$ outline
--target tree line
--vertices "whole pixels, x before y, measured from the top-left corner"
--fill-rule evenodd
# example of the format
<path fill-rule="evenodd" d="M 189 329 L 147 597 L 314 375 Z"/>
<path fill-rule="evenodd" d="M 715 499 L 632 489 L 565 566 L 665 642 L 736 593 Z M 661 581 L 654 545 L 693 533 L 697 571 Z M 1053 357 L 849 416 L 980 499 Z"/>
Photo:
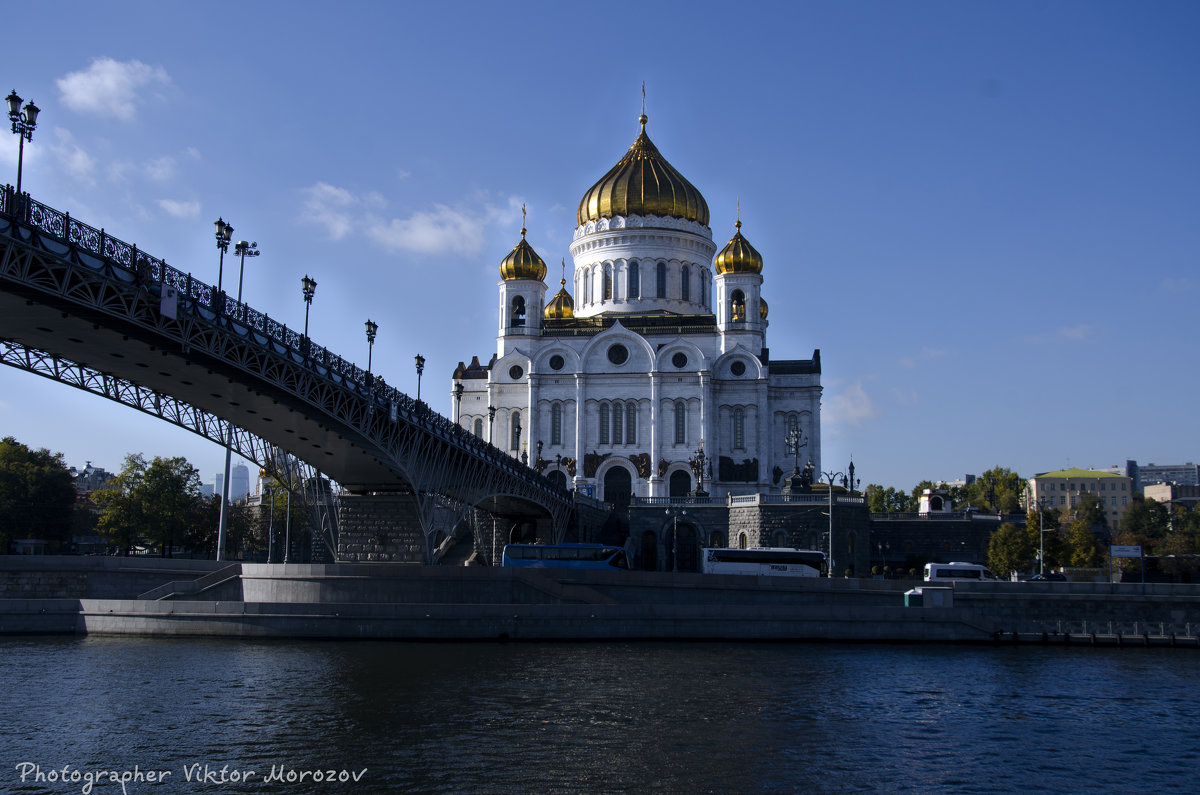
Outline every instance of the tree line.
<path fill-rule="evenodd" d="M 8 436 L 0 441 L 0 549 L 6 553 L 14 540 L 27 538 L 47 541 L 49 552 L 70 552 L 73 537 L 99 535 L 114 554 L 152 553 L 165 557 L 177 554 L 215 556 L 222 495 L 203 495 L 199 471 L 183 457 L 147 459 L 136 452 L 125 457 L 121 471 L 101 487 L 85 496 L 77 495 L 73 479 L 61 453 L 31 448 Z M 226 556 L 234 559 L 267 551 L 272 513 L 277 527 L 282 527 L 289 507 L 285 490 L 273 487 L 259 509 L 240 500 L 228 508 Z M 293 528 L 307 526 L 303 509 L 297 500 L 291 506 Z"/>
<path fill-rule="evenodd" d="M 1111 532 L 1097 495 L 1083 493 L 1069 516 L 1058 509 L 1028 510 L 1025 524 L 1003 523 L 992 533 L 987 550 L 987 566 L 1002 576 L 1068 567 L 1094 568 L 1107 565 L 1109 544 L 1141 546 L 1146 556 L 1156 556 L 1163 571 L 1171 575 L 1200 569 L 1200 559 L 1186 557 L 1200 555 L 1200 509 L 1161 503 L 1135 494 L 1123 512 L 1116 534 Z M 1027 480 L 1008 468 L 996 467 L 985 472 L 971 484 L 949 486 L 924 479 L 908 492 L 873 484 L 866 486 L 865 495 L 871 513 L 916 513 L 920 497 L 925 488 L 946 490 L 957 509 L 977 508 L 990 513 L 1020 514 Z M 1119 559 L 1113 564 L 1135 574 L 1141 565 L 1137 559 Z"/>

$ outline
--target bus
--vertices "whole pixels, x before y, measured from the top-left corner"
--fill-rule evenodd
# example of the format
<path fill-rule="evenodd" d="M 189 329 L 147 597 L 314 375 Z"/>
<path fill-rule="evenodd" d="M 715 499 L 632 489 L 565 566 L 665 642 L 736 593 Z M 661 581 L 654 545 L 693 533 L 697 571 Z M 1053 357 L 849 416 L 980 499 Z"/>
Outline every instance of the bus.
<path fill-rule="evenodd" d="M 749 549 L 733 548 L 704 548 L 702 556 L 702 572 L 708 574 L 735 574 L 769 576 L 820 577 L 826 561 L 824 553 L 812 550 L 801 550 L 793 548 L 758 547 Z"/>
<path fill-rule="evenodd" d="M 606 569 L 627 570 L 631 568 L 628 552 L 622 547 L 609 545 L 569 543 L 565 544 L 508 544 L 503 548 L 501 567 L 525 567 L 581 569 Z"/>
<path fill-rule="evenodd" d="M 996 576 L 982 565 L 962 562 L 953 562 L 949 563 L 927 563 L 924 568 L 924 582 L 980 581 L 999 581 Z"/>

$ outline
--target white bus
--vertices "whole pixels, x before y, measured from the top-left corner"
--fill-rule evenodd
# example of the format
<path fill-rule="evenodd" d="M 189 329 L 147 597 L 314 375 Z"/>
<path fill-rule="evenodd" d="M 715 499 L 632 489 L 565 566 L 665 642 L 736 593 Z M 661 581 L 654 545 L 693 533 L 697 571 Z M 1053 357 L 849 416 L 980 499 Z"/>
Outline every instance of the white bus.
<path fill-rule="evenodd" d="M 758 547 L 745 549 L 735 548 L 703 548 L 702 553 L 702 574 L 736 574 L 768 576 L 819 577 L 825 564 L 825 554 L 818 551 L 789 548 Z"/>
<path fill-rule="evenodd" d="M 961 562 L 953 562 L 949 563 L 927 563 L 924 568 L 924 582 L 985 581 L 998 581 L 999 579 L 983 565 Z"/>

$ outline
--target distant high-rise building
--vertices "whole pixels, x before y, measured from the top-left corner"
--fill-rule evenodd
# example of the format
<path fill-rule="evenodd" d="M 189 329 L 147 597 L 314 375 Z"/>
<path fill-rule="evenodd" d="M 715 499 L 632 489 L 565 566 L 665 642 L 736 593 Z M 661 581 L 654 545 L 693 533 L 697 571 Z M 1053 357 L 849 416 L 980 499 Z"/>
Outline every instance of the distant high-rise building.
<path fill-rule="evenodd" d="M 229 497 L 231 501 L 243 500 L 250 494 L 249 475 L 248 468 L 242 464 L 237 464 L 232 467 L 231 476 L 231 488 Z"/>
<path fill-rule="evenodd" d="M 1200 485 L 1200 466 L 1190 462 L 1184 464 L 1164 465 L 1157 465 L 1153 463 L 1145 465 L 1140 465 L 1134 460 L 1126 460 L 1126 475 L 1132 478 L 1135 491 L 1142 492 L 1146 486 L 1163 483 L 1174 483 L 1180 485 Z"/>

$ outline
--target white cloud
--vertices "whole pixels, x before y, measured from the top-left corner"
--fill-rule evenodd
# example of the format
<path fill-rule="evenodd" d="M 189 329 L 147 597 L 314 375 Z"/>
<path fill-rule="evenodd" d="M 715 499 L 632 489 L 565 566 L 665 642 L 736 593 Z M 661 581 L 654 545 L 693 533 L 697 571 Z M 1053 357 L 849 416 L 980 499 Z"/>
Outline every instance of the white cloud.
<path fill-rule="evenodd" d="M 189 146 L 185 151 L 188 156 L 192 159 L 197 160 L 201 159 L 201 153 L 197 148 Z"/>
<path fill-rule="evenodd" d="M 168 199 L 161 199 L 157 201 L 160 208 L 173 217 L 184 219 L 198 218 L 201 208 L 199 201 L 183 201 Z"/>
<path fill-rule="evenodd" d="M 350 212 L 360 201 L 347 190 L 333 186 L 323 182 L 317 184 L 304 190 L 305 196 L 301 209 L 301 217 L 305 220 L 324 227 L 332 240 L 340 240 L 350 232 L 354 224 L 355 213 Z"/>
<path fill-rule="evenodd" d="M 170 79 L 163 67 L 152 67 L 136 60 L 121 62 L 105 57 L 95 58 L 86 70 L 70 73 L 56 81 L 63 103 L 69 108 L 78 112 L 113 116 L 124 121 L 131 121 L 136 113 L 136 106 L 147 93 L 146 89 L 155 85 L 170 85 Z"/>
<path fill-rule="evenodd" d="M 380 194 L 372 192 L 359 196 L 345 189 L 322 182 L 305 189 L 301 212 L 302 219 L 324 228 L 331 239 L 339 240 L 352 233 L 364 234 L 386 249 L 394 251 L 403 250 L 426 254 L 453 253 L 468 255 L 478 254 L 484 248 L 488 227 L 496 223 L 512 221 L 520 205 L 520 200 L 514 197 L 499 205 L 489 200 L 485 194 L 477 194 L 454 205 L 436 204 L 431 209 L 418 211 L 405 218 L 382 218 L 378 213 L 387 203 Z"/>
<path fill-rule="evenodd" d="M 909 368 L 913 368 L 917 366 L 919 362 L 933 360 L 941 358 L 948 354 L 947 350 L 927 347 L 923 347 L 916 357 L 911 356 L 903 357 L 897 361 L 901 367 Z"/>
<path fill-rule="evenodd" d="M 1058 335 L 1062 338 L 1070 340 L 1083 340 L 1091 336 L 1094 329 L 1093 325 L 1084 323 L 1071 327 L 1063 327 L 1058 329 Z"/>
<path fill-rule="evenodd" d="M 828 407 L 825 413 L 825 421 L 834 425 L 846 425 L 859 426 L 866 420 L 876 417 L 877 413 L 870 397 L 863 388 L 860 380 L 848 385 L 837 394 L 830 398 Z"/>
<path fill-rule="evenodd" d="M 164 156 L 149 162 L 145 167 L 145 172 L 150 179 L 157 181 L 164 181 L 171 178 L 175 172 L 175 163 L 174 159 L 168 156 Z"/>
<path fill-rule="evenodd" d="M 89 185 L 94 185 L 94 174 L 96 167 L 95 159 L 77 144 L 69 131 L 61 128 L 55 128 L 53 132 L 55 139 L 48 147 L 61 164 L 64 171 L 73 178 Z"/>

